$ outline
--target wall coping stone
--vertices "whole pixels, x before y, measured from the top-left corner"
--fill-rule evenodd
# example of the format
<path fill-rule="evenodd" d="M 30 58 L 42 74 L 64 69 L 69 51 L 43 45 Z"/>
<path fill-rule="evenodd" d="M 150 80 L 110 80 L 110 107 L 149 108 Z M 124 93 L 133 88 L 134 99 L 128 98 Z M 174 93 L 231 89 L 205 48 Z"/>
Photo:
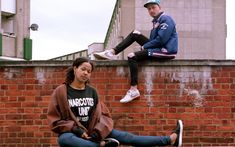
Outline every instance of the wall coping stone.
<path fill-rule="evenodd" d="M 235 66 L 235 60 L 171 60 L 169 61 L 151 61 L 143 62 L 139 65 L 146 66 Z M 42 60 L 37 60 L 33 61 L 0 61 L 0 67 L 64 67 L 69 66 L 71 65 L 73 61 L 68 60 L 64 61 L 60 61 Z M 94 61 L 96 66 L 99 67 L 108 66 L 112 67 L 113 66 L 128 66 L 128 64 L 127 60 L 116 60 L 112 61 Z"/>

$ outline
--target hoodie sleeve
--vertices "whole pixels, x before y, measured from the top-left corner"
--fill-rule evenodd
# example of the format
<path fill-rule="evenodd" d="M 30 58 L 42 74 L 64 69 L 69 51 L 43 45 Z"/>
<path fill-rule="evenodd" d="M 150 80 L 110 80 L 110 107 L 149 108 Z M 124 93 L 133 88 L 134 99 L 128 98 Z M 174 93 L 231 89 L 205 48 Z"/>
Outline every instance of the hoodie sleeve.
<path fill-rule="evenodd" d="M 148 49 L 155 48 L 161 46 L 161 47 L 165 45 L 170 38 L 172 34 L 173 33 L 175 28 L 175 24 L 173 20 L 168 16 L 162 16 L 160 23 L 158 34 L 155 36 L 157 37 L 143 45 L 144 49 Z"/>
<path fill-rule="evenodd" d="M 98 95 L 95 89 L 94 92 L 94 97 L 98 98 L 97 99 L 97 104 L 95 109 L 92 115 L 92 120 L 89 125 L 89 133 L 93 140 L 99 141 L 104 139 L 110 134 L 113 129 L 113 121 L 110 113 L 109 110 L 102 101 L 99 100 Z"/>
<path fill-rule="evenodd" d="M 49 124 L 50 127 L 53 132 L 59 134 L 66 132 L 71 132 L 71 131 L 74 125 L 75 127 L 75 122 L 72 120 L 67 120 L 62 118 L 62 116 L 60 108 L 57 101 L 58 97 L 58 89 L 56 89 L 53 93 L 51 99 L 48 109 L 47 117 Z"/>
<path fill-rule="evenodd" d="M 99 120 L 96 124 L 93 130 L 97 133 L 100 140 L 104 139 L 110 134 L 113 129 L 113 121 L 110 113 L 108 109 L 103 102 L 99 102 L 99 104 L 97 106 L 97 111 L 101 110 L 101 116 L 100 114 Z"/>

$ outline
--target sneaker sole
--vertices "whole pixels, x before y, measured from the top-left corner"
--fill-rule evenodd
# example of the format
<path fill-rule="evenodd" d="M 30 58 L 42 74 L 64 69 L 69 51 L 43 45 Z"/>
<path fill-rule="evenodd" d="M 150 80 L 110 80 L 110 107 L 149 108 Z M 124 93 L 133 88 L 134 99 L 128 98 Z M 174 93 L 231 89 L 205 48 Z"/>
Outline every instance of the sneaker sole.
<path fill-rule="evenodd" d="M 119 145 L 120 145 L 119 141 L 113 138 L 107 138 L 103 140 L 111 140 L 115 142 Z"/>
<path fill-rule="evenodd" d="M 182 120 L 178 120 L 178 122 L 180 126 L 179 140 L 179 142 L 178 147 L 181 147 L 182 146 L 182 142 L 183 128 L 183 124 Z"/>
<path fill-rule="evenodd" d="M 112 60 L 108 58 L 100 55 L 98 54 L 93 54 L 97 59 L 102 60 Z"/>

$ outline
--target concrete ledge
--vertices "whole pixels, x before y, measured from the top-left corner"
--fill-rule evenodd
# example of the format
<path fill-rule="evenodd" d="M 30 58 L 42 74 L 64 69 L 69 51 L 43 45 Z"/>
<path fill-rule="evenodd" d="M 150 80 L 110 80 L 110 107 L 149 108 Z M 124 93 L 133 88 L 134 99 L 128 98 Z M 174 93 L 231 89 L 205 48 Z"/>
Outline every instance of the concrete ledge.
<path fill-rule="evenodd" d="M 235 60 L 171 60 L 169 61 L 152 61 L 142 62 L 141 65 L 150 66 L 235 66 Z M 0 67 L 62 67 L 69 66 L 71 65 L 73 61 L 0 61 Z M 129 63 L 125 60 L 118 60 L 114 61 L 94 61 L 97 67 L 98 66 L 127 66 L 128 64 Z"/>

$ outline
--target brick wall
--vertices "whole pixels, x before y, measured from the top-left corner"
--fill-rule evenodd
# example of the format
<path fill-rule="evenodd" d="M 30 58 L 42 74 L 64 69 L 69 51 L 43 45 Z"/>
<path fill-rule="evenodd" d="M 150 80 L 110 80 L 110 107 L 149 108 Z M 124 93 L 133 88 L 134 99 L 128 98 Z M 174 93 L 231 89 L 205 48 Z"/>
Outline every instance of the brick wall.
<path fill-rule="evenodd" d="M 146 135 L 168 135 L 174 127 L 177 119 L 182 119 L 185 125 L 184 142 L 184 147 L 197 146 L 235 146 L 235 61 L 183 61 L 177 60 L 169 62 L 158 62 L 144 63 L 141 65 L 139 78 L 141 97 L 133 102 L 126 104 L 120 104 L 119 101 L 129 87 L 129 70 L 125 61 L 101 62 L 97 62 L 97 66 L 91 81 L 92 85 L 97 88 L 101 99 L 103 99 L 112 113 L 115 124 L 115 128 L 129 131 L 137 134 Z M 67 61 L 36 61 L 32 62 L 1 62 L 0 67 L 0 146 L 12 147 L 16 146 L 25 147 L 30 147 L 34 146 L 38 147 L 57 146 L 55 135 L 49 129 L 47 125 L 46 115 L 48 103 L 52 92 L 54 88 L 63 82 L 65 70 L 72 62 Z"/>

